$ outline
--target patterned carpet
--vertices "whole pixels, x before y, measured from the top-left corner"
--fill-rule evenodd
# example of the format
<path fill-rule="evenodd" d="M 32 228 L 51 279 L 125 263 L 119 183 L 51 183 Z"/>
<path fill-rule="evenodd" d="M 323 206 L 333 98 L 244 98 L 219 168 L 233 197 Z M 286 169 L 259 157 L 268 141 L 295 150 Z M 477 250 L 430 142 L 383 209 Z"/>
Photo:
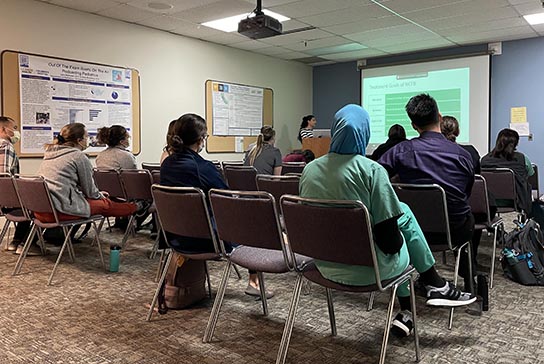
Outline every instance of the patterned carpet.
<path fill-rule="evenodd" d="M 238 280 L 232 274 L 213 343 L 203 345 L 202 338 L 212 303 L 211 299 L 191 309 L 170 312 L 162 316 L 154 316 L 152 322 L 145 322 L 146 309 L 144 305 L 151 300 L 156 285 L 153 281 L 158 260 L 148 260 L 147 255 L 152 244 L 147 232 L 142 232 L 130 241 L 130 247 L 122 254 L 120 273 L 109 273 L 101 269 L 96 248 L 90 248 L 90 239 L 75 245 L 76 263 L 70 263 L 64 258 L 52 286 L 45 286 L 59 248 L 51 246 L 47 257 L 28 257 L 19 276 L 10 276 L 18 256 L 7 252 L 0 253 L 0 292 L 3 303 L 0 308 L 0 363 L 274 363 L 294 282 L 294 274 L 267 275 L 267 286 L 277 294 L 269 303 L 270 317 L 262 317 L 260 303 L 243 293 L 247 280 L 242 270 L 243 279 Z M 540 288 L 523 287 L 503 278 L 499 267 L 491 296 L 490 311 L 478 316 L 461 309 L 456 311 L 453 330 L 446 329 L 448 310 L 427 308 L 422 298 L 418 299 L 422 363 L 543 363 L 537 358 L 544 358 L 544 312 L 544 291 Z M 372 312 L 365 311 L 368 296 L 335 292 L 334 297 L 338 331 L 338 337 L 331 337 L 324 289 L 312 285 L 311 291 L 302 297 L 287 359 L 287 363 L 377 363 L 385 318 L 387 298 L 385 294 L 378 295 Z M 391 338 L 386 363 L 412 363 L 414 359 L 413 340 Z M 210 263 L 213 289 L 217 288 L 224 263 Z M 488 267 L 490 258 L 490 240 L 483 241 L 479 262 Z M 103 242 L 116 242 L 122 237 L 119 231 L 102 233 Z M 451 275 L 453 260 L 450 255 L 448 267 L 438 267 L 446 276 Z"/>

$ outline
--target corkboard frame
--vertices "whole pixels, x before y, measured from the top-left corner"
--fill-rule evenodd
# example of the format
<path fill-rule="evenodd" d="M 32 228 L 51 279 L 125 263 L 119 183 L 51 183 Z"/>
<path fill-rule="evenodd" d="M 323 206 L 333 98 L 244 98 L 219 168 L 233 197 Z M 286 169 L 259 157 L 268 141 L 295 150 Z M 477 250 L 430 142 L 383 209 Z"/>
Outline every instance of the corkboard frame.
<path fill-rule="evenodd" d="M 18 55 L 21 54 L 49 58 L 55 60 L 61 60 L 116 68 L 131 69 L 132 91 L 132 126 L 131 131 L 133 154 L 138 155 L 141 151 L 141 115 L 140 92 L 140 76 L 138 70 L 123 66 L 110 65 L 60 57 L 9 50 L 4 50 L 1 54 L 1 76 L 0 80 L 2 93 L 1 107 L 2 115 L 7 116 L 15 120 L 20 130 L 21 126 L 20 118 L 21 112 Z M 19 157 L 26 158 L 30 158 L 43 157 L 43 153 L 20 153 L 20 143 L 16 143 L 14 146 Z M 96 156 L 97 153 L 89 153 L 90 156 Z"/>
<path fill-rule="evenodd" d="M 270 88 L 265 88 L 258 86 L 248 85 L 225 81 L 211 80 L 207 80 L 205 83 L 205 94 L 206 116 L 206 120 L 209 136 L 207 140 L 206 147 L 207 153 L 236 153 L 235 142 L 236 136 L 213 136 L 213 110 L 212 97 L 213 83 L 223 83 L 254 87 L 263 88 L 263 126 L 266 125 L 273 126 L 273 90 Z M 250 144 L 256 142 L 257 136 L 244 136 L 243 144 L 244 146 L 244 151 L 248 149 Z"/>

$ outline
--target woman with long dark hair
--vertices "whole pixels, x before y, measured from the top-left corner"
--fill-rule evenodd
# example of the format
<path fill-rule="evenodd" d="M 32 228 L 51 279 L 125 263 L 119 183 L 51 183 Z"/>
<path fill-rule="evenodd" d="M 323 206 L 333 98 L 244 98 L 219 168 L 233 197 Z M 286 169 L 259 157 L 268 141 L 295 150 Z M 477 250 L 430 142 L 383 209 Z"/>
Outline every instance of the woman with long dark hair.
<path fill-rule="evenodd" d="M 134 155 L 128 150 L 130 135 L 125 127 L 118 125 L 114 125 L 110 127 L 103 127 L 98 130 L 97 138 L 99 143 L 107 145 L 107 149 L 103 150 L 97 155 L 95 163 L 97 168 L 104 169 L 114 169 L 118 170 L 123 169 L 137 169 L 137 164 Z"/>
<path fill-rule="evenodd" d="M 313 130 L 315 126 L 317 123 L 316 119 L 314 115 L 308 115 L 303 117 L 300 127 L 298 137 L 298 139 L 301 143 L 303 139 L 308 138 L 312 138 L 314 137 Z"/>

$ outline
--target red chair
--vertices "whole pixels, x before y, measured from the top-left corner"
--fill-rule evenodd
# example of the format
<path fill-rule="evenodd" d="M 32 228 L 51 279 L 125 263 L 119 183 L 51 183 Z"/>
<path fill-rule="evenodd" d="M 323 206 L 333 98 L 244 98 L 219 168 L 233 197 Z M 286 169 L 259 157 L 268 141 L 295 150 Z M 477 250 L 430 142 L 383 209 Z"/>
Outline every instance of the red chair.
<path fill-rule="evenodd" d="M 0 215 L 6 219 L 6 223 L 4 225 L 0 234 L 0 247 L 11 223 L 16 224 L 22 222 L 29 221 L 29 219 L 22 208 L 15 186 L 13 177 L 8 173 L 0 173 Z"/>

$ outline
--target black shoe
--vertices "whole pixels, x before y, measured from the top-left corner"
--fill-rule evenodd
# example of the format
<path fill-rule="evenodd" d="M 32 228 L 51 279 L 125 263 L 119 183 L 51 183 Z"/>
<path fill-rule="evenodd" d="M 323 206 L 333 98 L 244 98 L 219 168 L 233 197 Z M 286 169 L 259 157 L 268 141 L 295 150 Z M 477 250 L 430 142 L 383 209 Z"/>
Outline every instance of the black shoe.
<path fill-rule="evenodd" d="M 427 300 L 426 304 L 431 306 L 450 307 L 455 307 L 468 305 L 476 301 L 476 297 L 469 293 L 463 292 L 456 288 L 451 282 L 447 282 L 444 287 L 437 287 L 427 286 Z"/>
<path fill-rule="evenodd" d="M 403 310 L 398 313 L 395 317 L 392 324 L 390 332 L 395 336 L 401 338 L 409 336 L 413 330 L 413 324 L 412 313 L 407 310 Z"/>
<path fill-rule="evenodd" d="M 15 239 L 9 243 L 7 247 L 7 251 L 10 251 L 15 252 L 17 250 L 18 246 L 22 244 L 23 242 L 19 240 L 15 240 Z"/>
<path fill-rule="evenodd" d="M 481 297 L 482 299 L 482 311 L 488 311 L 489 309 L 489 293 L 487 277 L 483 274 L 479 274 L 477 277 L 477 295 Z"/>

